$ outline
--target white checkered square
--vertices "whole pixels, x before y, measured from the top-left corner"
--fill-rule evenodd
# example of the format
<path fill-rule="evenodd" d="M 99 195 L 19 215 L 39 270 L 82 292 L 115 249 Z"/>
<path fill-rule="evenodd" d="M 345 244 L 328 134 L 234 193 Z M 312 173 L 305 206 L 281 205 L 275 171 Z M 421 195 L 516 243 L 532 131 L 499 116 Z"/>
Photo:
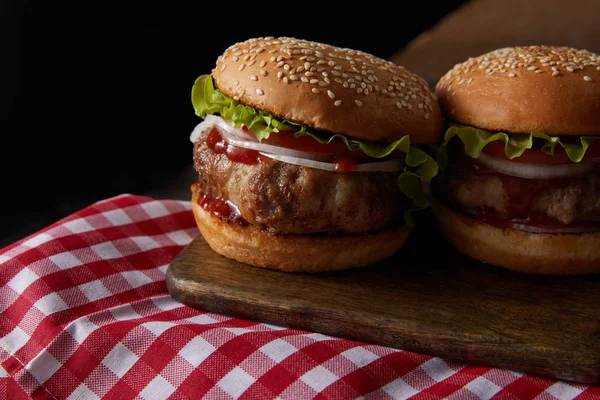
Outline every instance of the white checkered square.
<path fill-rule="evenodd" d="M 99 328 L 87 318 L 89 317 L 85 316 L 71 322 L 64 330 L 71 335 L 76 342 L 80 344 L 84 342 L 87 337 L 96 330 Z"/>
<path fill-rule="evenodd" d="M 21 244 L 23 245 L 32 248 L 39 246 L 43 244 L 52 240 L 53 240 L 53 237 L 45 233 L 41 233 L 41 234 L 36 235 Z"/>
<path fill-rule="evenodd" d="M 222 378 L 217 384 L 222 390 L 234 398 L 238 398 L 257 380 L 239 367 L 235 367 L 235 368 Z"/>
<path fill-rule="evenodd" d="M 176 390 L 165 378 L 160 375 L 158 375 L 144 388 L 140 394 L 140 397 L 145 400 L 159 400 L 166 399 Z"/>
<path fill-rule="evenodd" d="M 439 358 L 433 358 L 423 364 L 419 367 L 427 373 L 427 375 L 437 382 L 440 382 L 455 374 L 456 372 L 446 364 L 446 362 Z"/>
<path fill-rule="evenodd" d="M 582 393 L 582 390 L 563 382 L 558 382 L 546 389 L 546 392 L 550 393 L 553 396 L 560 400 L 570 400 L 575 398 Z"/>
<path fill-rule="evenodd" d="M 110 242 L 106 242 L 91 246 L 91 249 L 102 259 L 106 260 L 118 258 L 122 258 L 122 255 L 114 245 Z"/>
<path fill-rule="evenodd" d="M 160 246 L 161 245 L 151 238 L 147 236 L 136 236 L 138 237 L 133 237 L 129 238 L 143 251 L 146 251 L 162 247 Z"/>
<path fill-rule="evenodd" d="M 30 338 L 30 336 L 18 326 L 9 333 L 2 338 L 2 344 L 5 349 L 9 354 L 14 355 L 19 349 L 25 345 Z"/>
<path fill-rule="evenodd" d="M 185 320 L 191 323 L 206 325 L 210 324 L 214 324 L 219 322 L 218 320 L 214 319 L 209 316 L 205 314 L 200 315 L 188 318 Z"/>
<path fill-rule="evenodd" d="M 9 376 L 5 369 L 0 365 L 0 378 L 7 378 Z"/>
<path fill-rule="evenodd" d="M 125 303 L 124 305 L 113 308 L 109 310 L 110 312 L 116 320 L 123 321 L 141 318 L 141 315 L 136 312 L 131 305 Z"/>
<path fill-rule="evenodd" d="M 306 373 L 300 377 L 300 381 L 301 380 L 313 389 L 318 392 L 320 392 L 340 378 L 334 374 L 327 369 L 322 366 L 317 366 Z"/>
<path fill-rule="evenodd" d="M 102 363 L 105 366 L 119 378 L 122 378 L 126 373 L 139 359 L 139 357 L 128 349 L 127 347 L 120 343 L 117 344 L 107 355 L 103 360 Z"/>
<path fill-rule="evenodd" d="M 150 202 L 144 203 L 140 205 L 148 215 L 152 218 L 157 218 L 165 216 L 170 214 L 169 212 L 161 202 L 157 201 L 152 201 Z"/>
<path fill-rule="evenodd" d="M 107 219 L 108 219 L 113 226 L 118 226 L 130 224 L 133 222 L 129 216 L 121 209 L 117 209 L 101 213 Z"/>
<path fill-rule="evenodd" d="M 187 361 L 196 368 L 207 358 L 212 354 L 213 354 L 216 349 L 213 345 L 201 337 L 197 336 L 191 340 L 180 350 L 179 355 Z"/>
<path fill-rule="evenodd" d="M 84 383 L 81 383 L 67 398 L 67 400 L 93 400 L 100 399 L 97 395 L 90 390 Z"/>
<path fill-rule="evenodd" d="M 318 333 L 311 333 L 304 335 L 304 336 L 313 340 L 316 341 L 335 340 L 335 338 Z"/>
<path fill-rule="evenodd" d="M 61 311 L 68 309 L 69 307 L 62 299 L 57 293 L 50 293 L 37 301 L 34 305 L 37 309 L 47 316 L 55 313 Z"/>
<path fill-rule="evenodd" d="M 259 349 L 260 351 L 269 357 L 269 358 L 278 363 L 298 351 L 298 349 L 286 341 L 281 339 L 276 339 L 266 344 Z"/>
<path fill-rule="evenodd" d="M 413 396 L 419 392 L 419 391 L 414 388 L 405 382 L 402 378 L 398 378 L 384 386 L 381 390 L 386 393 L 394 399 L 407 399 Z"/>
<path fill-rule="evenodd" d="M 61 366 L 61 363 L 54 358 L 45 348 L 25 367 L 36 379 L 39 383 L 43 383 L 49 379 Z"/>
<path fill-rule="evenodd" d="M 166 234 L 168 238 L 174 242 L 176 244 L 181 246 L 186 245 L 191 242 L 191 238 L 185 231 L 181 230 L 178 231 L 170 232 Z"/>
<path fill-rule="evenodd" d="M 10 280 L 7 284 L 10 287 L 18 293 L 22 294 L 29 285 L 34 282 L 39 278 L 33 271 L 28 268 L 24 268 Z"/>
<path fill-rule="evenodd" d="M 82 233 L 94 230 L 94 227 L 88 223 L 85 219 L 81 218 L 79 218 L 65 223 L 62 225 L 74 233 Z"/>
<path fill-rule="evenodd" d="M 465 387 L 467 389 L 476 395 L 479 399 L 486 400 L 490 399 L 497 393 L 502 389 L 492 382 L 481 376 L 468 383 Z"/>
<path fill-rule="evenodd" d="M 2 264 L 10 260 L 12 258 L 4 255 L 0 255 L 0 264 Z"/>
<path fill-rule="evenodd" d="M 147 329 L 151 332 L 156 336 L 158 337 L 159 336 L 167 330 L 177 325 L 175 324 L 170 322 L 160 321 L 154 321 L 152 322 L 148 322 L 141 325 L 142 326 Z"/>
<path fill-rule="evenodd" d="M 178 302 L 170 296 L 168 295 L 164 295 L 166 296 L 153 298 L 151 300 L 154 305 L 158 308 L 164 311 L 168 311 L 179 308 L 184 307 L 184 305 L 183 304 Z"/>
<path fill-rule="evenodd" d="M 120 274 L 125 278 L 132 288 L 136 288 L 153 282 L 153 280 L 141 271 L 133 270 L 135 271 L 125 271 Z"/>
<path fill-rule="evenodd" d="M 74 267 L 83 265 L 80 260 L 77 259 L 72 253 L 68 252 L 63 252 L 49 257 L 51 261 L 55 264 L 62 270 L 69 269 Z"/>
<path fill-rule="evenodd" d="M 363 367 L 380 358 L 379 356 L 361 347 L 355 347 L 350 349 L 349 349 L 342 353 L 343 356 L 347 358 L 359 367 Z"/>
<path fill-rule="evenodd" d="M 102 283 L 100 280 L 96 280 L 77 286 L 82 291 L 86 298 L 93 302 L 94 301 L 111 296 L 112 294 Z"/>

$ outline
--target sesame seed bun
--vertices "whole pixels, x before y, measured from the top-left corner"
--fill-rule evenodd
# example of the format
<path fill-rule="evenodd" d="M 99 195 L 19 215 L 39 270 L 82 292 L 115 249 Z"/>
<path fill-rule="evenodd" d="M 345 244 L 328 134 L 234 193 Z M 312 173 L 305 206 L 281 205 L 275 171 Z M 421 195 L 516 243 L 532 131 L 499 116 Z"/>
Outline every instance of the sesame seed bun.
<path fill-rule="evenodd" d="M 402 67 L 364 52 L 313 42 L 288 38 L 258 38 L 235 44 L 226 50 L 218 59 L 212 74 L 216 88 L 226 95 L 254 108 L 284 119 L 320 130 L 324 130 L 370 141 L 390 142 L 408 134 L 412 143 L 434 143 L 440 139 L 443 129 L 442 117 L 436 97 L 431 91 L 426 81 Z"/>
<path fill-rule="evenodd" d="M 591 52 L 564 47 L 538 46 L 504 48 L 487 53 L 458 64 L 443 76 L 437 85 L 436 90 L 444 115 L 448 118 L 459 123 L 489 130 L 528 134 L 533 131 L 541 131 L 547 134 L 565 136 L 595 135 L 600 134 L 600 56 Z"/>
<path fill-rule="evenodd" d="M 402 248 L 410 233 L 410 228 L 402 225 L 372 234 L 362 235 L 328 236 L 293 235 L 274 235 L 266 231 L 260 230 L 250 225 L 244 226 L 223 221 L 203 209 L 198 203 L 199 194 L 197 185 L 192 185 L 192 209 L 197 224 L 203 237 L 212 249 L 219 254 L 246 264 L 262 267 L 282 270 L 288 272 L 317 272 L 339 270 L 370 265 L 388 258 Z"/>
<path fill-rule="evenodd" d="M 441 232 L 446 239 L 457 249 L 467 255 L 483 262 L 521 272 L 536 274 L 565 275 L 574 275 L 591 274 L 600 272 L 600 233 L 558 234 L 530 233 L 515 229 L 501 228 L 453 211 L 445 205 L 436 201 L 433 207 L 434 214 Z"/>

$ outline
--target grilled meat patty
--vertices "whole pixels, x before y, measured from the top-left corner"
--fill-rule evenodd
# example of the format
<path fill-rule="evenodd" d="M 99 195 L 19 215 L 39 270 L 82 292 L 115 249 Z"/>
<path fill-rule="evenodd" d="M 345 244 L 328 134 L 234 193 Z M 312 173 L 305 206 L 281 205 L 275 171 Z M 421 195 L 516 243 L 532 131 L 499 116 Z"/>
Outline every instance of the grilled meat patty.
<path fill-rule="evenodd" d="M 570 224 L 576 221 L 600 221 L 600 171 L 596 170 L 576 177 L 552 181 L 542 181 L 511 177 L 505 178 L 496 174 L 480 173 L 469 163 L 456 162 L 445 172 L 444 177 L 445 196 L 451 202 L 468 209 L 475 210 L 483 208 L 494 211 L 497 215 L 503 218 L 514 218 L 510 211 L 525 205 L 530 215 L 543 215 L 551 217 L 565 224 Z M 520 205 L 510 203 L 519 201 Z M 511 184 L 511 188 L 504 187 Z M 518 196 L 514 195 L 518 190 Z"/>
<path fill-rule="evenodd" d="M 337 173 L 289 164 L 264 157 L 257 164 L 251 165 L 231 161 L 225 154 L 217 154 L 205 144 L 209 130 L 205 130 L 194 144 L 194 167 L 197 172 L 201 192 L 211 198 L 219 198 L 229 201 L 238 207 L 243 218 L 253 226 L 277 234 L 357 234 L 375 232 L 385 228 L 389 223 L 396 222 L 403 216 L 403 196 L 396 185 L 397 173 L 364 172 Z"/>

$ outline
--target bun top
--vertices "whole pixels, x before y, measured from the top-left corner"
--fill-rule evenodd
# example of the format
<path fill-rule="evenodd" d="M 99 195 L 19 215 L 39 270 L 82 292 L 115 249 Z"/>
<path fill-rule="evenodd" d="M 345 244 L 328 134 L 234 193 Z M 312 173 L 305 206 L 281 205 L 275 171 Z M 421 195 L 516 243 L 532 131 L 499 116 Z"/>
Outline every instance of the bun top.
<path fill-rule="evenodd" d="M 459 123 L 489 130 L 528 134 L 533 131 L 540 131 L 552 135 L 600 135 L 600 56 L 591 52 L 564 47 L 537 46 L 501 48 L 458 64 L 441 78 L 437 85 L 436 90 L 443 112 L 447 118 Z"/>
<path fill-rule="evenodd" d="M 299 39 L 267 37 L 247 40 L 229 47 L 218 59 L 212 74 L 217 89 L 227 96 L 245 104 L 283 119 L 315 128 L 371 141 L 391 142 L 409 134 L 413 143 L 433 143 L 439 140 L 443 132 L 443 123 L 438 102 L 425 80 L 402 67 L 364 52 Z"/>

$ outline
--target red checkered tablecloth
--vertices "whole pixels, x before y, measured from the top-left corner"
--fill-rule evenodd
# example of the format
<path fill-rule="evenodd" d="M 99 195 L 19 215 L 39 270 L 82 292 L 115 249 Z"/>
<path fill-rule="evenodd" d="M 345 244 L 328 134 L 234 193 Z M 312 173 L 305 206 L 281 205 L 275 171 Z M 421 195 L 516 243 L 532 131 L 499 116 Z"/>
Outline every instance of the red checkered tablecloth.
<path fill-rule="evenodd" d="M 434 357 L 199 311 L 175 302 L 165 288 L 165 274 L 169 263 L 198 232 L 188 202 L 123 195 L 95 204 L 51 226 L 0 251 L 0 398 L 107 399 L 287 398 L 294 399 L 318 398 L 515 399 L 567 399 L 600 398 L 600 388 L 558 381 L 492 368 L 466 365 Z"/>

